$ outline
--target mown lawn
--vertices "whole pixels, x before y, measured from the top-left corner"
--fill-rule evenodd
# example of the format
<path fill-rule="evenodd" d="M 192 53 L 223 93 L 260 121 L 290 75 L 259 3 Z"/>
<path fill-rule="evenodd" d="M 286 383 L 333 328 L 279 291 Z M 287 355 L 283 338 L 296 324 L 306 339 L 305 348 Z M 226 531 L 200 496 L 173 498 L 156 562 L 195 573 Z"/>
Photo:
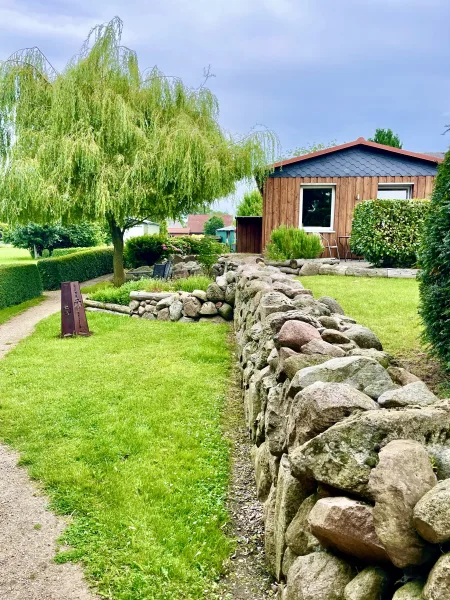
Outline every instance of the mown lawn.
<path fill-rule="evenodd" d="M 397 356 L 409 356 L 421 349 L 420 341 L 421 327 L 418 311 L 419 294 L 417 281 L 413 279 L 406 279 L 332 276 L 315 276 L 299 278 L 305 287 L 311 289 L 316 298 L 325 295 L 333 297 L 341 304 L 347 315 L 373 330 L 379 337 L 386 351 Z"/>
<path fill-rule="evenodd" d="M 227 340 L 228 327 L 205 324 L 159 323 L 94 313 L 89 315 L 89 325 L 94 334 L 90 338 L 58 339 L 59 315 L 54 316 L 39 324 L 35 333 L 0 362 L 0 439 L 22 452 L 22 461 L 32 476 L 42 482 L 56 511 L 72 517 L 63 541 L 71 545 L 71 551 L 58 554 L 57 561 L 81 560 L 89 580 L 96 583 L 102 596 L 118 600 L 209 599 L 223 561 L 230 554 L 231 544 L 222 531 L 227 515 L 224 506 L 229 470 L 228 446 L 221 434 L 221 416 L 231 360 Z"/>
<path fill-rule="evenodd" d="M 33 261 L 33 260 L 28 250 L 14 247 L 9 245 L 1 244 L 0 242 L 0 264 L 14 263 L 26 261 Z"/>
<path fill-rule="evenodd" d="M 4 323 L 13 317 L 29 309 L 30 308 L 39 304 L 45 299 L 45 296 L 42 296 L 25 301 L 22 303 L 1 309 L 0 310 L 0 325 Z"/>

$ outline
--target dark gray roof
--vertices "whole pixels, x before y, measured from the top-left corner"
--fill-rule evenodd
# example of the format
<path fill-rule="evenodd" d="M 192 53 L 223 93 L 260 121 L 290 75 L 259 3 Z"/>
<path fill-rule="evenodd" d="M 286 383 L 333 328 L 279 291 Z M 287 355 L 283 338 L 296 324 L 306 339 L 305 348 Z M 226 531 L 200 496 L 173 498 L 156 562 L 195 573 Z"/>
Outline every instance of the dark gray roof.
<path fill-rule="evenodd" d="M 437 174 L 437 164 L 416 158 L 373 149 L 362 146 L 348 148 L 286 165 L 281 168 L 277 167 L 270 177 L 345 177 L 352 176 L 356 177 L 365 176 L 432 176 Z"/>

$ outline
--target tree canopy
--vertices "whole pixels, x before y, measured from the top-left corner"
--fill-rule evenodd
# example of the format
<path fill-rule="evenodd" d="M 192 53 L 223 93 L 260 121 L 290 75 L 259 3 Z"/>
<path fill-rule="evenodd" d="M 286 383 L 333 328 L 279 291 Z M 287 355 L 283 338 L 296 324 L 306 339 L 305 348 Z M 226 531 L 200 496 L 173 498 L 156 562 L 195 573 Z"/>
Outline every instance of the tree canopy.
<path fill-rule="evenodd" d="M 185 214 L 204 211 L 209 202 L 234 192 L 236 182 L 263 173 L 266 165 L 274 161 L 275 139 L 269 132 L 259 132 L 237 139 L 222 131 L 218 119 L 218 100 L 205 86 L 190 90 L 179 78 L 166 77 L 156 68 L 141 72 L 135 52 L 121 45 L 122 21 L 117 17 L 107 24 L 94 27 L 78 55 L 58 74 L 37 48 L 18 51 L 0 65 L 0 217 L 10 223 L 33 221 L 43 223 L 89 221 L 107 221 L 111 230 L 115 251 L 115 284 L 123 283 L 123 231 L 144 219 L 175 219 Z"/>
<path fill-rule="evenodd" d="M 214 215 L 211 217 L 205 222 L 204 227 L 204 233 L 208 235 L 215 235 L 217 229 L 224 227 L 224 221 L 222 217 L 217 215 Z"/>
<path fill-rule="evenodd" d="M 375 134 L 373 138 L 368 138 L 368 141 L 375 142 L 381 144 L 398 148 L 402 149 L 402 143 L 398 135 L 393 133 L 394 132 L 390 129 L 376 128 Z"/>
<path fill-rule="evenodd" d="M 263 203 L 261 193 L 256 189 L 251 191 L 244 194 L 243 198 L 237 207 L 237 211 L 236 216 L 262 216 Z"/>

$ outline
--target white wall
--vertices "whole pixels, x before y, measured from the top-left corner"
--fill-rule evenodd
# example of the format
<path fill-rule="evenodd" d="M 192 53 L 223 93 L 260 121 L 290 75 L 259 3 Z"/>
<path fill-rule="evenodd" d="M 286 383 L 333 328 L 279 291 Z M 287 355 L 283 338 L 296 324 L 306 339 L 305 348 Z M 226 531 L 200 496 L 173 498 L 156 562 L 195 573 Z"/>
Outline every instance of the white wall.
<path fill-rule="evenodd" d="M 149 224 L 145 223 L 138 225 L 129 229 L 125 231 L 124 236 L 124 240 L 134 237 L 145 235 L 159 234 L 160 229 L 158 224 Z"/>

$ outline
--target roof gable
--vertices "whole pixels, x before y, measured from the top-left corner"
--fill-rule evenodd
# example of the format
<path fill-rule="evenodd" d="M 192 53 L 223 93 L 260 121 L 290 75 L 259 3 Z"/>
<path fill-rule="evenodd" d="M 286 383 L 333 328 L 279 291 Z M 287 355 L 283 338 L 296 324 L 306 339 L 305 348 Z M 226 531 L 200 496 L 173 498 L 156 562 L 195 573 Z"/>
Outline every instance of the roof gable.
<path fill-rule="evenodd" d="M 191 215 L 188 215 L 188 226 L 192 233 L 203 233 L 205 223 L 214 215 L 206 214 L 195 214 Z M 228 226 L 232 225 L 233 219 L 232 215 L 217 215 L 224 220 L 224 226 Z"/>
<path fill-rule="evenodd" d="M 337 177 L 360 176 L 419 176 L 436 175 L 438 164 L 443 160 L 439 157 L 415 153 L 367 141 L 361 138 L 355 141 L 298 157 L 274 164 L 275 170 L 270 177 Z"/>

